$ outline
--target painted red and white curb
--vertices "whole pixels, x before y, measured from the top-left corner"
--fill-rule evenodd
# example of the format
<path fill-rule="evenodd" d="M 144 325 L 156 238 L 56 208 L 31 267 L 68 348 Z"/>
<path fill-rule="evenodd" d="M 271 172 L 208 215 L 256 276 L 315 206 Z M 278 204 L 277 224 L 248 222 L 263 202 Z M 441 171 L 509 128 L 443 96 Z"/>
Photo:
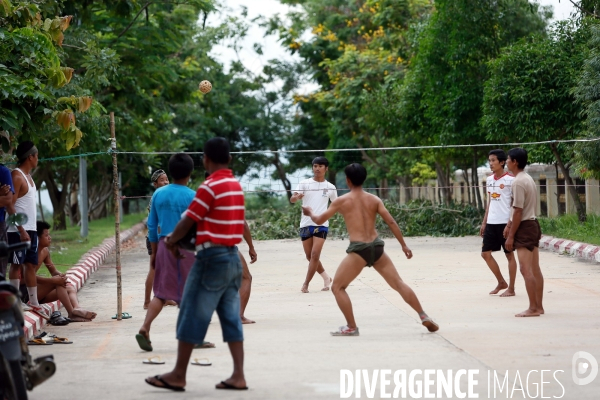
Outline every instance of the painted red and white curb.
<path fill-rule="evenodd" d="M 539 244 L 541 248 L 562 254 L 568 254 L 574 257 L 581 258 L 592 262 L 596 262 L 600 263 L 600 246 L 563 239 L 542 235 Z"/>
<path fill-rule="evenodd" d="M 77 264 L 66 272 L 70 283 L 76 287 L 78 292 L 86 281 L 99 267 L 112 252 L 116 247 L 116 242 L 114 237 L 103 240 L 101 245 L 93 248 L 83 255 Z M 25 334 L 28 339 L 32 337 L 39 332 L 46 323 L 45 319 L 34 313 L 30 311 L 25 313 Z M 120 237 L 122 243 L 133 237 L 147 226 L 143 223 L 138 223 L 131 228 L 121 232 Z M 59 300 L 51 303 L 41 304 L 49 315 L 63 307 Z"/>

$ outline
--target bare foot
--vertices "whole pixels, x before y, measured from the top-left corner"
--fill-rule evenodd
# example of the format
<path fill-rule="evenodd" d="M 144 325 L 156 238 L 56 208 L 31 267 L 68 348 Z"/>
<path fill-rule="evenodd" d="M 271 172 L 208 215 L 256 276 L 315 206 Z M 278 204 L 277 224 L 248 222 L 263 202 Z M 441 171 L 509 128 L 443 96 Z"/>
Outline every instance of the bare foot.
<path fill-rule="evenodd" d="M 493 295 L 494 295 L 498 293 L 499 291 L 503 289 L 507 289 L 508 288 L 508 284 L 505 282 L 501 282 L 503 283 L 498 283 L 497 287 L 488 294 Z"/>
<path fill-rule="evenodd" d="M 233 378 L 230 378 L 224 381 L 223 381 L 215 386 L 218 389 L 235 389 L 242 390 L 247 389 L 246 383 L 245 379 L 234 380 Z"/>
<path fill-rule="evenodd" d="M 532 310 L 528 309 L 514 316 L 517 317 L 535 317 L 540 316 L 540 313 L 536 310 Z"/>
<path fill-rule="evenodd" d="M 305 293 L 309 293 L 308 288 L 308 284 L 303 284 L 302 289 L 301 287 L 301 292 Z"/>
<path fill-rule="evenodd" d="M 515 296 L 515 291 L 510 289 L 508 289 L 502 293 L 499 297 L 508 297 Z"/>
<path fill-rule="evenodd" d="M 167 300 L 165 303 L 165 306 L 177 306 L 177 303 L 175 301 L 171 300 Z"/>
<path fill-rule="evenodd" d="M 537 311 L 541 314 L 545 314 L 545 312 L 543 308 L 538 308 L 538 309 Z"/>
<path fill-rule="evenodd" d="M 145 381 L 149 384 L 153 386 L 163 388 L 168 388 L 163 384 L 165 383 L 172 387 L 177 388 L 184 388 L 186 384 L 185 377 L 177 377 L 171 372 L 155 377 L 148 377 Z M 156 378 L 159 376 L 160 380 Z"/>
<path fill-rule="evenodd" d="M 255 321 L 245 318 L 247 317 L 241 316 L 242 324 L 254 324 L 255 322 Z"/>
<path fill-rule="evenodd" d="M 72 315 L 79 317 L 86 319 L 93 319 L 96 317 L 96 313 L 78 308 L 77 309 L 73 309 Z"/>
<path fill-rule="evenodd" d="M 329 283 L 329 284 L 325 286 L 325 287 L 320 290 L 322 291 L 329 291 L 332 283 L 332 279 L 330 276 Z"/>

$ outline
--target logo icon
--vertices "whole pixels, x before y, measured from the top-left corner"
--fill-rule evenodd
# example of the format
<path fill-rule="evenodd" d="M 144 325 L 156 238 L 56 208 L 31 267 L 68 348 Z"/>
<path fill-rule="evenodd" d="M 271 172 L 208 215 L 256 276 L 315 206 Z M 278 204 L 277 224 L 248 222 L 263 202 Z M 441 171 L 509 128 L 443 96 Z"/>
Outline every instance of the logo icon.
<path fill-rule="evenodd" d="M 500 189 L 504 189 L 505 187 L 505 185 L 504 184 L 500 184 L 499 188 L 500 186 Z"/>
<path fill-rule="evenodd" d="M 496 193 L 492 193 L 491 196 L 492 198 L 496 199 L 502 196 L 500 195 L 502 194 Z"/>
<path fill-rule="evenodd" d="M 574 383 L 581 386 L 586 385 L 590 383 L 595 379 L 598 374 L 598 363 L 594 356 L 587 352 L 579 351 L 574 354 L 572 360 L 572 375 Z M 584 375 L 589 374 L 586 376 Z"/>

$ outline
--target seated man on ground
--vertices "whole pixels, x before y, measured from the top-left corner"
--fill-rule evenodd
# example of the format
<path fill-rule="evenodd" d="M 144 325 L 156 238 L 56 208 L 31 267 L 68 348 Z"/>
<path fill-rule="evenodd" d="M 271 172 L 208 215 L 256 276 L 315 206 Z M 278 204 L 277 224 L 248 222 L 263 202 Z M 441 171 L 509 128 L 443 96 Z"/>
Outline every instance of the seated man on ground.
<path fill-rule="evenodd" d="M 38 291 L 38 296 L 40 303 L 47 303 L 59 300 L 67 311 L 69 319 L 73 322 L 89 322 L 96 317 L 96 313 L 89 311 L 80 308 L 77 296 L 77 289 L 69 283 L 66 274 L 61 274 L 55 267 L 50 257 L 49 246 L 51 242 L 51 238 L 49 233 L 50 225 L 42 221 L 37 221 L 38 246 L 38 264 L 36 270 L 36 274 L 43 262 L 52 276 L 49 278 L 36 276 Z"/>

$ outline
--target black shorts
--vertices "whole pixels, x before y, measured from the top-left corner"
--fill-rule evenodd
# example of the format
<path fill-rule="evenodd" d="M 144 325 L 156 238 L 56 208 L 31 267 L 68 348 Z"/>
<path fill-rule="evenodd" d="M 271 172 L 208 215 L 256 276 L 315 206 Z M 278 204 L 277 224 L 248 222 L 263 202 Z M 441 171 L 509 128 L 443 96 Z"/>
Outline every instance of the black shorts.
<path fill-rule="evenodd" d="M 148 251 L 148 255 L 152 255 L 152 249 L 151 242 L 149 240 L 148 236 L 146 236 L 146 247 Z"/>
<path fill-rule="evenodd" d="M 503 234 L 506 224 L 487 224 L 484 233 L 483 237 L 482 252 L 493 251 L 491 252 L 498 251 L 501 249 L 506 253 L 511 253 L 505 249 L 505 243 L 506 239 L 504 238 Z"/>
<path fill-rule="evenodd" d="M 37 268 L 38 262 L 38 239 L 36 231 L 27 231 L 30 238 L 30 248 L 26 250 L 20 250 L 16 252 L 10 252 L 8 261 L 12 264 L 18 265 L 27 263 L 35 265 Z M 8 232 L 8 243 L 13 244 L 20 243 L 21 241 L 19 232 Z"/>
<path fill-rule="evenodd" d="M 322 226 L 308 226 L 299 229 L 299 233 L 302 241 L 308 240 L 313 237 L 317 237 L 319 238 L 326 239 L 328 232 L 328 227 Z"/>

